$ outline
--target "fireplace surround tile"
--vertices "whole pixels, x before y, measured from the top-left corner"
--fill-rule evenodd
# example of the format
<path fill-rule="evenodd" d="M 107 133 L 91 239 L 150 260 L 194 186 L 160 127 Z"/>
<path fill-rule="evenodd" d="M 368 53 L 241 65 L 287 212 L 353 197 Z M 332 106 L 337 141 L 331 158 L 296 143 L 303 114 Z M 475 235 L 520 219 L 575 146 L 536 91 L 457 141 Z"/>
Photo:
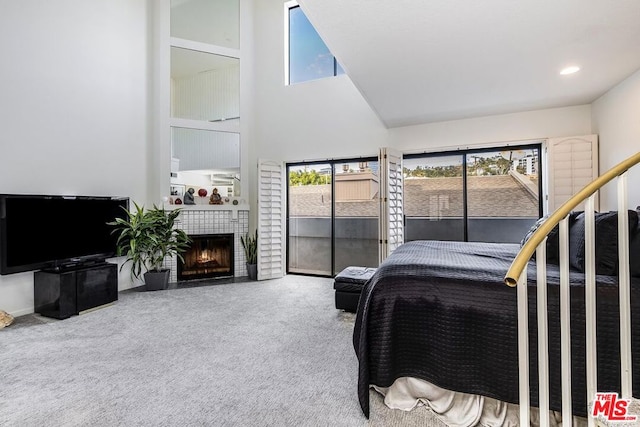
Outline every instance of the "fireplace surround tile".
<path fill-rule="evenodd" d="M 233 241 L 234 247 L 234 277 L 238 277 L 247 276 L 246 263 L 246 259 L 241 242 L 240 237 L 245 235 L 248 231 L 249 223 L 249 209 L 237 209 L 237 216 L 235 219 L 231 209 L 211 209 L 207 206 L 200 207 L 194 206 L 187 209 L 182 209 L 180 214 L 176 220 L 176 227 L 182 229 L 189 235 L 204 234 L 220 234 L 233 233 L 234 237 Z M 170 282 L 177 282 L 177 259 L 166 257 L 162 267 L 171 269 L 171 273 Z"/>

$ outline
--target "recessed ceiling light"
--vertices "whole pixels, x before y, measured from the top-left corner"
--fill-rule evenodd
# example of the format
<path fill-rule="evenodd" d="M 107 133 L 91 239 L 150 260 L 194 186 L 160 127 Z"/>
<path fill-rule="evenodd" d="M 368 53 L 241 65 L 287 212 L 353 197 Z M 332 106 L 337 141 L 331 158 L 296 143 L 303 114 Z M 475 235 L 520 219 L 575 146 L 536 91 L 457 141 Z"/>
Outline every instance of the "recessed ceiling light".
<path fill-rule="evenodd" d="M 570 66 L 561 70 L 560 73 L 562 75 L 567 75 L 575 73 L 579 71 L 580 69 L 580 67 L 576 66 Z"/>

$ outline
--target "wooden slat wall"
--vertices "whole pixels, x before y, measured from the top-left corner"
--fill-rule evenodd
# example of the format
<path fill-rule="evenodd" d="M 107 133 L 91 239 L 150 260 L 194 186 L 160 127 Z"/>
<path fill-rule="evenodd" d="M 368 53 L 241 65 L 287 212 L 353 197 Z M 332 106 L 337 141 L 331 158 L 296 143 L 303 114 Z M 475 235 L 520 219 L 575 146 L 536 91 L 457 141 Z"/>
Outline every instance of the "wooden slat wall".
<path fill-rule="evenodd" d="M 239 65 L 224 68 L 211 70 L 185 77 L 172 79 L 172 117 L 206 121 L 236 118 L 240 116 L 239 109 Z"/>

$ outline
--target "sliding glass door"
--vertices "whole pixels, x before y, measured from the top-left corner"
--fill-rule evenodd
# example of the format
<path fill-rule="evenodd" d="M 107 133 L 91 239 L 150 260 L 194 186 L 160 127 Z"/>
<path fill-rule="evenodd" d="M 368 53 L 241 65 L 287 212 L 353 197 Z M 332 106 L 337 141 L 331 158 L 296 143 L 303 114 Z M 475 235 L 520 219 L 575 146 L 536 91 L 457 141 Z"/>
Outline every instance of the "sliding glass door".
<path fill-rule="evenodd" d="M 405 212 L 405 240 L 442 240 L 500 242 L 519 242 L 526 232 L 542 213 L 542 206 L 540 198 L 540 144 L 515 147 L 506 147 L 489 150 L 468 150 L 449 153 L 411 155 L 404 158 Z"/>
<path fill-rule="evenodd" d="M 288 180 L 287 233 L 287 269 L 289 273 L 294 273 L 333 276 L 349 265 L 376 267 L 378 258 L 378 225 L 379 205 L 378 198 L 379 186 L 377 157 L 353 160 L 291 164 L 287 166 Z"/>
<path fill-rule="evenodd" d="M 332 271 L 332 166 L 327 163 L 292 165 L 288 166 L 288 207 L 287 211 L 288 249 L 288 272 L 297 273 L 317 275 L 331 275 Z"/>
<path fill-rule="evenodd" d="M 378 257 L 378 226 L 379 206 L 378 195 L 379 189 L 378 164 L 377 160 L 368 161 L 348 162 L 334 164 L 335 187 L 334 222 L 334 274 L 338 273 L 348 266 L 377 267 Z"/>
<path fill-rule="evenodd" d="M 427 156 L 423 156 L 404 158 L 403 163 L 404 167 L 405 223 L 405 241 L 418 240 L 448 240 L 463 241 L 465 236 L 464 205 L 465 201 L 464 192 L 463 159 L 460 155 Z"/>
<path fill-rule="evenodd" d="M 539 148 L 525 148 L 517 150 L 487 151 L 466 154 L 467 176 L 467 233 L 468 241 L 497 242 L 519 242 L 531 226 L 541 216 L 541 204 L 539 196 L 538 170 Z"/>

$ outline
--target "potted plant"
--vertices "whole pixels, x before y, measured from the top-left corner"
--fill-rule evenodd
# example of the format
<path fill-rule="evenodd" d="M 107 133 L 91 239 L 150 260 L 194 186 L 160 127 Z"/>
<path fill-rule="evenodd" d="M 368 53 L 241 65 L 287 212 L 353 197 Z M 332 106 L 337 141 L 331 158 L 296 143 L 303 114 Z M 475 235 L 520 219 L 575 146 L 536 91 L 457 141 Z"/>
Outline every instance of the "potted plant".
<path fill-rule="evenodd" d="M 246 264 L 248 275 L 251 280 L 257 280 L 257 241 L 258 236 L 257 234 L 257 229 L 254 236 L 252 238 L 247 232 L 246 236 L 241 236 L 241 242 L 244 249 L 246 260 Z"/>
<path fill-rule="evenodd" d="M 117 241 L 117 255 L 127 257 L 121 268 L 128 262 L 132 262 L 131 271 L 132 276 L 139 279 L 142 274 L 147 290 L 153 290 L 166 289 L 169 281 L 169 269 L 162 269 L 163 260 L 168 256 L 176 256 L 184 262 L 182 255 L 189 247 L 190 239 L 183 230 L 174 228 L 175 220 L 180 213 L 180 209 L 167 211 L 154 205 L 152 209 L 147 209 L 134 203 L 135 207 L 134 213 L 127 210 L 127 219 L 118 218 L 109 224 L 115 227 L 113 233 L 119 233 Z"/>

